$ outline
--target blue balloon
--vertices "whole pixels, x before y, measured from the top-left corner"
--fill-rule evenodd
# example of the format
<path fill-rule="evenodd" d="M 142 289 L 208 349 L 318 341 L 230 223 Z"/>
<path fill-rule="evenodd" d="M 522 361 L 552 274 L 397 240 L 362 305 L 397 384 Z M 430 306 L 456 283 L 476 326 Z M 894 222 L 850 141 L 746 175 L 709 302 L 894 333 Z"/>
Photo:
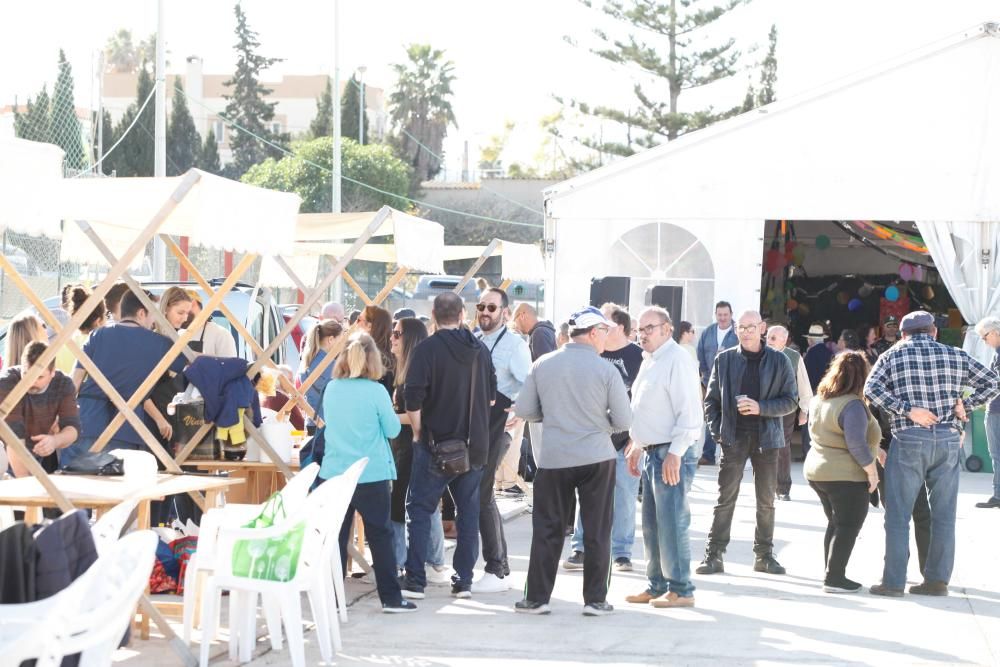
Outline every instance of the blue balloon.
<path fill-rule="evenodd" d="M 900 292 L 896 286 L 889 286 L 885 291 L 884 295 L 887 300 L 895 302 L 900 296 Z"/>
<path fill-rule="evenodd" d="M 857 298 L 853 298 L 848 304 L 848 309 L 853 312 L 860 310 L 863 306 L 863 302 Z"/>

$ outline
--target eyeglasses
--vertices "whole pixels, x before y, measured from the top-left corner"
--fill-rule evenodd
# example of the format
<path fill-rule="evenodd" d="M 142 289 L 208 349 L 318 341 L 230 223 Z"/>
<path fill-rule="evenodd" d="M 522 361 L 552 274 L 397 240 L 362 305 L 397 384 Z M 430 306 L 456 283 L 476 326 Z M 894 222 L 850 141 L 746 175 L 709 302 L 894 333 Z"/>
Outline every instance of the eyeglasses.
<path fill-rule="evenodd" d="M 666 321 L 658 324 L 651 324 L 644 327 L 638 327 L 638 331 L 647 336 L 652 335 L 656 328 L 661 327 L 667 324 Z"/>
<path fill-rule="evenodd" d="M 759 327 L 760 323 L 756 323 L 751 325 L 741 325 L 736 328 L 741 333 L 751 332 L 755 330 Z"/>
<path fill-rule="evenodd" d="M 609 333 L 609 327 L 604 325 L 599 325 L 594 327 L 596 331 L 605 333 L 605 334 Z"/>
<path fill-rule="evenodd" d="M 391 333 L 391 337 L 394 339 L 399 339 L 403 336 L 403 332 L 399 330 L 393 330 Z"/>
<path fill-rule="evenodd" d="M 500 307 L 494 304 L 490 304 L 478 303 L 476 306 L 477 311 L 482 312 L 485 310 L 491 313 L 496 312 Z"/>

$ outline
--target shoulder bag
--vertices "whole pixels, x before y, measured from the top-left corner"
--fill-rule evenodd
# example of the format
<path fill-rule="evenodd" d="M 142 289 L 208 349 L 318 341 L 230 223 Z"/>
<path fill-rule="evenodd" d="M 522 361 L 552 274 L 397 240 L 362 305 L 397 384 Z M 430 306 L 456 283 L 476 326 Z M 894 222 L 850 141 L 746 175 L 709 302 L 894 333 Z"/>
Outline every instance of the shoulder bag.
<path fill-rule="evenodd" d="M 431 468 L 433 472 L 445 477 L 453 477 L 464 474 L 470 470 L 469 450 L 471 437 L 472 418 L 474 405 L 475 388 L 478 375 L 478 352 L 472 366 L 468 418 L 468 431 L 465 439 L 453 438 L 435 442 L 433 435 L 429 433 L 428 445 L 432 455 Z"/>

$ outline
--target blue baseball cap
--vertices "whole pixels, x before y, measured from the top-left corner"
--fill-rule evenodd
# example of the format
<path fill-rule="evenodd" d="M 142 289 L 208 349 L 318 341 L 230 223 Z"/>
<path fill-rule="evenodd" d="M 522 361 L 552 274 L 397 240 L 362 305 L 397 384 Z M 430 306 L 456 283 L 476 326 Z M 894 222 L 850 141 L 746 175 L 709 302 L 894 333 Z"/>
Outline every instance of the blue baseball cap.
<path fill-rule="evenodd" d="M 606 319 L 599 309 L 593 306 L 589 306 L 572 314 L 568 321 L 569 325 L 572 330 L 587 329 L 599 325 L 605 325 L 609 327 L 615 327 L 615 323 Z"/>

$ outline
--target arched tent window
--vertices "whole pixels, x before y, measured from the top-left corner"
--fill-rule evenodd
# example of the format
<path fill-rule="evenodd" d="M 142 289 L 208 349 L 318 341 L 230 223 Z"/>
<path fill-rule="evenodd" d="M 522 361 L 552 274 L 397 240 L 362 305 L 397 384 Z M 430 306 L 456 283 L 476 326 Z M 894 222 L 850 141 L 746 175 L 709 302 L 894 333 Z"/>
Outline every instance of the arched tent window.
<path fill-rule="evenodd" d="M 613 244 L 609 254 L 608 275 L 631 277 L 630 311 L 636 316 L 650 302 L 647 294 L 656 285 L 678 286 L 684 289 L 681 313 L 670 313 L 674 321 L 687 320 L 700 327 L 710 324 L 713 320 L 714 289 L 715 275 L 710 254 L 698 238 L 685 229 L 669 223 L 648 223 L 632 229 L 625 233 Z"/>

